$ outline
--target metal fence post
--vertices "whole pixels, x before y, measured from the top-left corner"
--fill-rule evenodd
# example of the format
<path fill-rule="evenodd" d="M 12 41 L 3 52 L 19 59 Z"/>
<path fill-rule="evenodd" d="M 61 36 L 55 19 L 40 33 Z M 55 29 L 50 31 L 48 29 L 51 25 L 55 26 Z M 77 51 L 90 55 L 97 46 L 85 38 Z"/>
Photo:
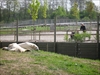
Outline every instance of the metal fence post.
<path fill-rule="evenodd" d="M 0 25 L 0 43 L 1 41 L 1 23 Z"/>
<path fill-rule="evenodd" d="M 31 29 L 31 40 L 32 42 L 32 37 L 33 33 L 32 35 L 33 31 Z"/>
<path fill-rule="evenodd" d="M 100 16 L 98 14 L 97 19 L 97 47 L 98 55 L 98 59 L 100 59 L 100 55 L 99 42 L 99 27 L 100 23 L 99 22 L 100 18 L 99 20 Z"/>
<path fill-rule="evenodd" d="M 54 20 L 54 52 L 56 52 L 56 23 L 57 17 L 55 17 Z"/>
<path fill-rule="evenodd" d="M 18 43 L 18 19 L 16 22 L 16 43 Z"/>
<path fill-rule="evenodd" d="M 40 32 L 42 31 L 39 31 L 39 41 L 40 39 Z"/>

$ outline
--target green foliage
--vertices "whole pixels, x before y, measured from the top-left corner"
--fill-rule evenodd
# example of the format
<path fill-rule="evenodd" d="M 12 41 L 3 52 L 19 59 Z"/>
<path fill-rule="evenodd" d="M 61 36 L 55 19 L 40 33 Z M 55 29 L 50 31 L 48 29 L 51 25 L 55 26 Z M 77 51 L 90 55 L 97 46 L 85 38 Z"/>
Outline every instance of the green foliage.
<path fill-rule="evenodd" d="M 78 4 L 75 2 L 73 7 L 71 8 L 70 13 L 70 17 L 75 19 L 79 19 L 79 15 Z"/>
<path fill-rule="evenodd" d="M 43 6 L 40 6 L 39 10 L 38 11 L 38 17 L 39 19 L 43 19 L 43 14 L 40 13 L 43 13 Z"/>
<path fill-rule="evenodd" d="M 53 12 L 54 18 L 55 16 L 60 17 L 65 17 L 67 15 L 65 9 L 63 7 L 59 6 L 58 9 L 57 9 Z"/>
<path fill-rule="evenodd" d="M 6 5 L 4 5 L 8 8 L 5 9 L 5 7 L 0 8 L 0 13 L 1 11 L 0 16 L 0 22 L 3 21 L 5 22 L 3 23 L 8 22 L 12 22 L 17 19 L 22 20 L 26 20 L 27 18 L 27 20 L 32 18 L 34 20 L 38 19 L 36 18 L 41 19 L 46 18 L 51 19 L 55 19 L 53 18 L 57 15 L 59 18 L 63 18 L 78 19 L 86 19 L 87 21 L 87 18 L 91 19 L 96 20 L 98 12 L 96 7 L 92 1 L 88 0 L 86 4 L 84 3 L 83 3 L 86 8 L 87 9 L 81 8 L 83 9 L 85 10 L 81 10 L 79 14 L 79 11 L 81 3 L 79 5 L 80 0 L 77 0 L 73 1 L 75 0 L 71 0 L 69 1 L 74 2 L 76 1 L 77 3 L 72 3 L 75 5 L 73 6 L 72 7 L 70 11 L 67 11 L 66 8 L 65 10 L 63 6 L 59 6 L 58 9 L 53 10 L 52 8 L 49 8 L 50 6 L 48 8 L 47 4 L 47 0 L 43 0 L 44 2 L 44 6 L 41 6 L 40 9 L 39 9 L 38 5 L 40 5 L 40 3 L 36 1 L 40 1 L 38 0 L 29 0 L 25 1 L 27 0 L 22 0 L 24 3 L 23 7 L 19 5 L 21 4 L 20 3 L 19 0 L 6 0 L 4 1 L 6 2 L 2 1 L 4 2 L 1 2 L 1 6 L 3 3 L 6 3 Z M 30 5 L 30 1 L 32 1 L 31 3 Z M 39 14 L 38 11 L 38 9 L 39 10 Z M 27 11 L 28 9 L 28 13 Z"/>
<path fill-rule="evenodd" d="M 81 19 L 84 21 L 90 21 L 89 17 L 85 17 Z"/>
<path fill-rule="evenodd" d="M 89 21 L 90 19 L 93 20 L 91 19 L 96 20 L 97 18 L 97 13 L 94 9 L 94 8 L 90 11 L 89 11 L 86 9 L 80 12 L 80 18 L 85 21 Z M 88 8 L 89 10 L 89 7 L 85 7 Z"/>
<path fill-rule="evenodd" d="M 68 41 L 68 36 L 67 33 L 64 37 L 64 40 Z"/>
<path fill-rule="evenodd" d="M 74 40 L 77 42 L 83 42 L 86 37 L 88 37 L 90 40 L 91 34 L 87 33 L 82 33 L 80 34 L 75 34 L 74 36 Z"/>
<path fill-rule="evenodd" d="M 42 12 L 43 12 L 43 17 L 46 18 L 47 16 L 46 12 L 47 14 L 47 0 L 44 0 L 44 4 Z"/>
<path fill-rule="evenodd" d="M 88 14 L 89 18 L 92 18 L 94 9 L 94 3 L 91 1 L 87 1 L 86 6 L 86 10 Z"/>
<path fill-rule="evenodd" d="M 87 18 L 89 18 L 88 13 L 86 10 L 82 10 L 84 11 L 80 11 L 80 18 L 82 19 L 86 17 Z"/>
<path fill-rule="evenodd" d="M 95 20 L 96 18 L 97 20 L 97 12 L 96 11 L 92 11 L 91 14 L 91 19 Z"/>
<path fill-rule="evenodd" d="M 89 1 L 85 4 L 87 5 L 86 10 L 91 13 L 92 10 L 93 12 L 94 5 L 92 1 Z"/>
<path fill-rule="evenodd" d="M 90 39 L 91 35 L 92 34 L 87 33 L 83 33 L 79 34 L 78 33 L 74 34 L 73 40 L 74 38 L 75 42 L 83 42 L 84 41 L 86 37 Z M 65 35 L 64 38 L 64 40 L 68 41 L 68 35 Z M 72 40 L 71 38 L 70 41 Z"/>
<path fill-rule="evenodd" d="M 48 10 L 47 0 L 44 0 L 44 5 L 43 6 L 41 5 L 38 11 L 38 18 L 42 19 L 40 18 L 46 18 L 47 16 L 47 8 Z"/>
<path fill-rule="evenodd" d="M 36 20 L 38 17 L 38 11 L 40 4 L 41 3 L 37 0 L 32 0 L 32 2 L 29 6 L 28 12 L 29 12 L 33 20 Z"/>

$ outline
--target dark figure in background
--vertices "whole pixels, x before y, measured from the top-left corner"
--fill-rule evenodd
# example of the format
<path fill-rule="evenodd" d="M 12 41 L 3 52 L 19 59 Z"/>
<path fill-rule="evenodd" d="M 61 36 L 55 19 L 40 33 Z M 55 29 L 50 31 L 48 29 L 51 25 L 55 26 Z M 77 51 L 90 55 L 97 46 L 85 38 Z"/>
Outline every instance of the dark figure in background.
<path fill-rule="evenodd" d="M 73 38 L 74 40 L 74 36 L 75 32 L 72 32 L 70 36 L 72 40 Z"/>
<path fill-rule="evenodd" d="M 86 28 L 82 22 L 80 29 L 81 30 L 84 32 L 86 32 Z"/>

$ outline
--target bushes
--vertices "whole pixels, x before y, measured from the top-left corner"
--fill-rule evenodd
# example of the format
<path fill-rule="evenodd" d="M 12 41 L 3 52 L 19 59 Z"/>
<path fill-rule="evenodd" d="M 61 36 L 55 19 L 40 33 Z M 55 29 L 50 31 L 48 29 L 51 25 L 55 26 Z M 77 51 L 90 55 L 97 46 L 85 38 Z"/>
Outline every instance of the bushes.
<path fill-rule="evenodd" d="M 67 43 L 68 39 L 68 36 L 67 33 L 64 37 L 64 41 L 65 39 Z"/>
<path fill-rule="evenodd" d="M 91 34 L 87 33 L 82 33 L 80 34 L 75 34 L 74 36 L 74 40 L 77 42 L 83 42 L 87 36 L 90 40 Z"/>
<path fill-rule="evenodd" d="M 74 35 L 73 39 L 70 39 L 69 37 L 69 41 L 72 40 L 74 40 L 76 42 L 81 42 L 85 41 L 85 39 L 86 37 L 90 39 L 91 35 L 92 34 L 86 33 L 80 33 L 82 34 L 77 33 L 75 34 Z M 68 41 L 68 35 L 65 35 L 64 39 L 67 41 Z"/>

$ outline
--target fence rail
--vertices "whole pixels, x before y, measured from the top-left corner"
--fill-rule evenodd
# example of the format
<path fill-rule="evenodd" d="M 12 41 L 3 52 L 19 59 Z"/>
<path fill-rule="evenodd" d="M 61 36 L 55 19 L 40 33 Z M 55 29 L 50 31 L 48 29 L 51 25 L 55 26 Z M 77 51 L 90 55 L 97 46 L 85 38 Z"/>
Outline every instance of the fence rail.
<path fill-rule="evenodd" d="M 0 24 L 0 41 L 16 41 L 17 36 L 18 34 L 18 41 L 37 41 L 50 42 L 54 42 L 54 19 L 43 19 L 45 20 L 38 19 L 38 20 L 33 22 L 32 20 L 20 21 L 14 22 L 7 24 Z M 65 42 L 64 37 L 65 34 L 68 34 L 68 38 L 70 38 L 70 35 L 72 31 L 78 32 L 81 33 L 80 29 L 79 31 L 80 25 L 80 23 L 84 23 L 86 27 L 87 31 L 87 32 L 91 34 L 91 39 L 92 37 L 91 41 L 94 40 L 96 40 L 97 23 L 96 21 L 87 22 L 81 21 L 76 22 L 76 20 L 64 19 L 57 19 L 56 22 L 56 41 L 59 42 Z M 33 29 L 36 28 L 36 30 Z M 34 26 L 33 24 L 34 22 Z M 18 29 L 17 28 L 18 25 Z M 16 31 L 18 30 L 18 32 Z M 91 33 L 92 32 L 94 33 Z"/>
<path fill-rule="evenodd" d="M 19 27 L 31 26 L 40 25 L 38 26 L 47 25 L 53 25 L 54 23 L 54 19 L 38 19 L 35 21 L 31 20 L 19 21 L 18 22 Z M 57 19 L 56 23 L 58 24 L 56 25 L 80 25 L 80 23 L 83 23 L 87 25 L 92 25 L 97 24 L 97 23 L 96 19 L 95 21 L 92 21 L 88 22 L 90 21 L 85 21 L 81 20 L 77 21 L 74 19 Z M 12 27 L 16 28 L 16 20 L 15 22 L 9 23 L 4 23 L 0 24 L 1 27 L 4 28 L 14 28 Z"/>
<path fill-rule="evenodd" d="M 49 30 L 49 32 L 45 31 L 46 32 L 41 32 L 27 31 L 19 31 L 18 33 L 18 37 L 19 41 L 18 39 L 19 43 L 21 41 L 34 41 L 32 42 L 36 41 L 49 42 L 54 42 L 54 32 L 50 32 Z M 17 34 L 16 36 L 16 31 L 1 31 L 1 33 L 5 33 L 6 32 L 6 34 L 1 34 L 0 36 L 0 40 L 3 41 L 16 41 L 16 38 Z M 64 40 L 65 35 L 67 34 L 68 35 L 68 39 L 70 39 L 71 32 L 74 30 L 69 30 L 67 31 L 57 31 L 56 34 L 56 42 L 66 42 L 66 40 Z M 91 30 L 93 31 L 87 30 L 86 32 L 90 34 L 91 34 L 91 38 L 90 39 L 86 38 L 86 40 L 88 40 L 92 42 L 96 42 L 96 30 Z M 79 34 L 83 32 L 79 30 L 75 31 L 79 33 Z"/>
<path fill-rule="evenodd" d="M 97 43 L 73 43 L 59 42 L 61 43 L 57 42 L 56 41 L 56 45 L 54 45 L 54 42 L 32 42 L 38 45 L 40 49 L 41 50 L 45 51 L 54 52 L 60 54 L 69 55 L 70 56 L 82 58 L 96 59 L 100 59 L 98 56 L 99 56 L 98 53 L 97 47 Z M 7 46 L 12 43 L 14 42 L 0 42 L 0 48 Z M 55 48 L 57 50 L 54 50 L 54 46 Z M 99 42 L 99 46 L 100 48 L 100 44 Z M 22 42 L 17 42 L 20 43 Z"/>

